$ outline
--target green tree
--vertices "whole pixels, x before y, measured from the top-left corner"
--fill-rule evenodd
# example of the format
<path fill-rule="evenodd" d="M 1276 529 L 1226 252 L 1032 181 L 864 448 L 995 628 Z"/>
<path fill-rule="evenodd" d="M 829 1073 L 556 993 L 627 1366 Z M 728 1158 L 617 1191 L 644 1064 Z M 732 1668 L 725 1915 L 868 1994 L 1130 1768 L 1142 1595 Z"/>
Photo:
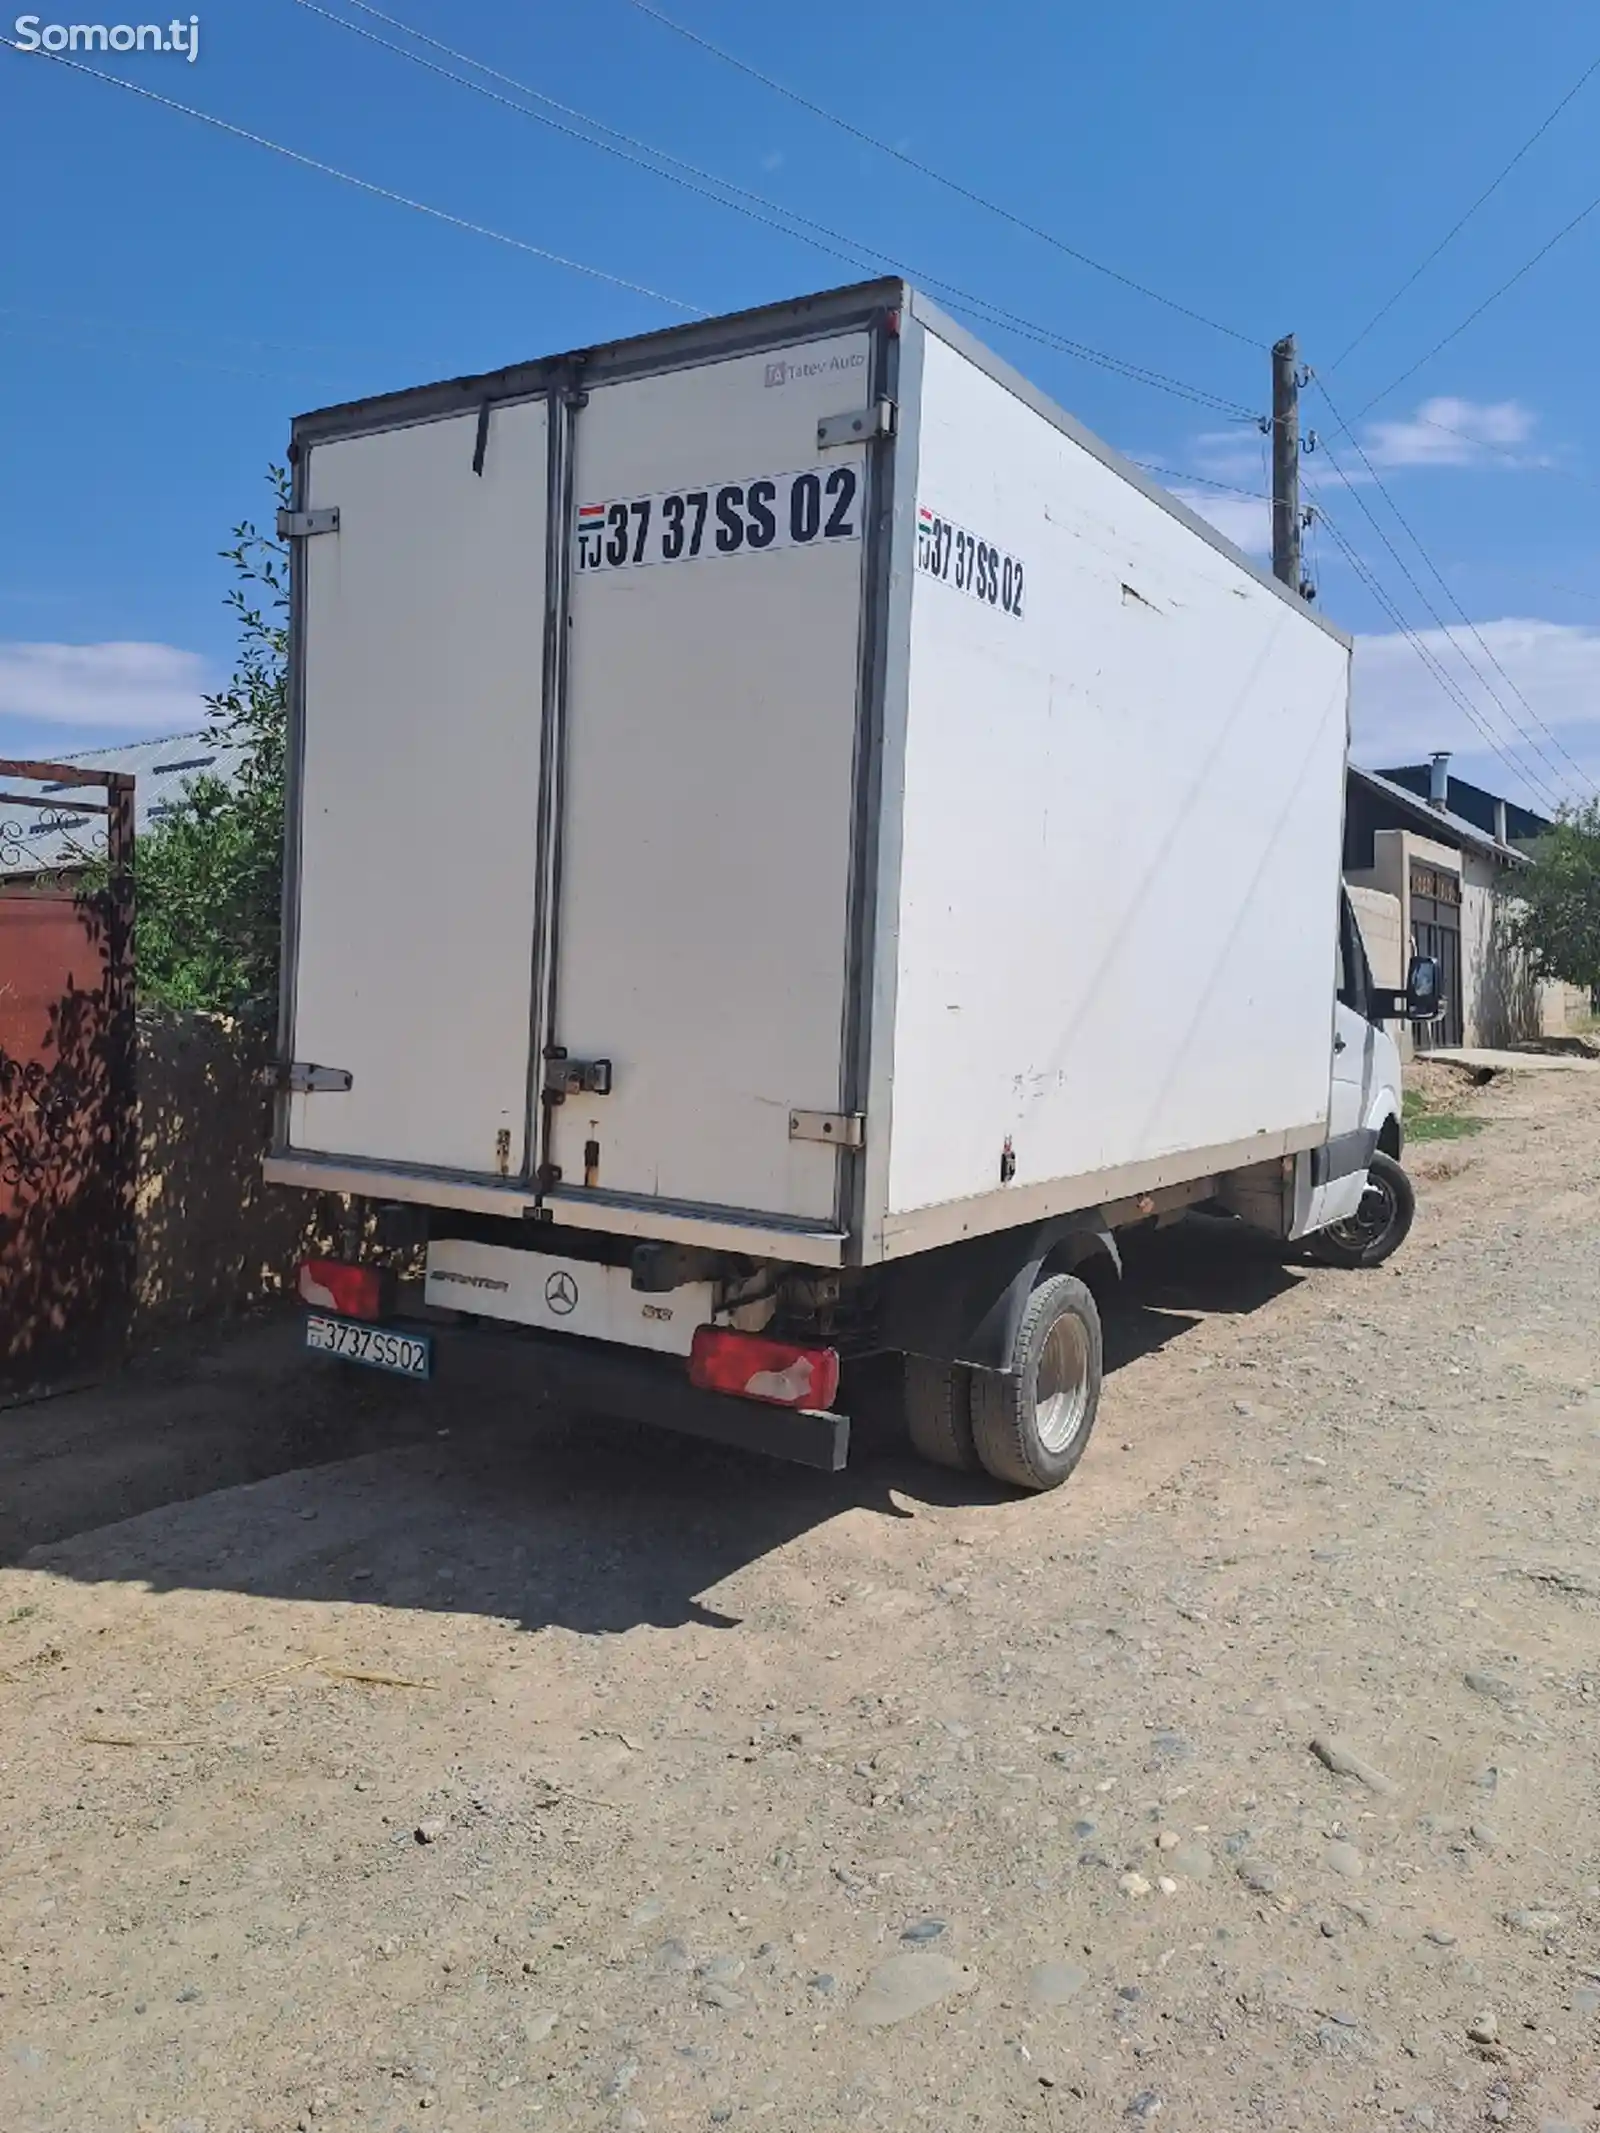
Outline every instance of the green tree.
<path fill-rule="evenodd" d="M 140 994 L 148 1001 L 177 1008 L 263 1017 L 276 1003 L 279 964 L 288 670 L 288 555 L 276 537 L 245 521 L 234 528 L 232 545 L 221 552 L 237 577 L 226 598 L 237 619 L 240 645 L 229 687 L 208 699 L 208 740 L 244 748 L 241 764 L 231 784 L 211 775 L 196 778 L 172 813 L 141 835 L 136 849 L 137 955 Z M 288 502 L 287 471 L 276 466 L 268 472 L 275 504 Z"/>
<path fill-rule="evenodd" d="M 1511 890 L 1521 907 L 1514 921 L 1516 935 L 1537 975 L 1600 991 L 1600 799 L 1564 813 L 1548 834 L 1530 848 L 1531 865 L 1518 876 Z"/>

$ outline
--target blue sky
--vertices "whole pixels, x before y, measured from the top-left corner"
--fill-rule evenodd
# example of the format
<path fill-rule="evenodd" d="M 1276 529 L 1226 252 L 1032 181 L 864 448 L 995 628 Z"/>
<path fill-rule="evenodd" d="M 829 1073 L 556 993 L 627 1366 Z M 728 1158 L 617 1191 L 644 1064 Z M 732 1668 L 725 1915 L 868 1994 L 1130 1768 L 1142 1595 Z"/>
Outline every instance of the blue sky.
<path fill-rule="evenodd" d="M 1311 541 L 1323 608 L 1358 633 L 1356 753 L 1373 764 L 1452 747 L 1461 770 L 1536 803 L 1587 795 L 1600 765 L 1600 414 L 1586 382 L 1600 211 L 1581 223 L 1447 347 L 1387 389 L 1600 193 L 1598 71 L 1440 255 L 1341 363 L 1339 355 L 1600 55 L 1589 9 L 1372 4 L 1288 16 L 1255 4 L 1077 10 L 1026 0 L 889 0 L 862 12 L 663 0 L 663 12 L 840 116 L 1172 300 L 1159 304 L 966 201 L 720 62 L 626 0 L 563 7 L 387 0 L 385 12 L 594 119 L 850 237 L 848 262 L 455 85 L 327 19 L 411 43 L 351 0 L 201 2 L 198 54 L 87 55 L 87 63 L 415 200 L 712 313 L 851 279 L 893 262 L 1194 390 L 1186 399 L 990 323 L 977 331 L 1097 431 L 1157 468 L 1242 542 L 1263 546 L 1263 453 L 1248 413 L 1267 404 L 1267 343 L 1291 328 L 1366 453 L 1364 466 L 1318 388 L 1305 394 L 1305 420 L 1331 445 L 1305 462 L 1330 520 Z M 233 521 L 268 506 L 263 477 L 297 409 L 651 328 L 685 314 L 650 296 L 415 212 L 44 59 L 0 49 L 0 159 L 10 203 L 0 290 L 0 367 L 7 410 L 0 530 L 0 753 L 70 750 L 194 725 L 198 692 L 225 676 L 233 647 L 218 551 Z M 1455 683 L 1447 691 L 1344 557 L 1334 527 Z M 39 23 L 125 16 L 37 3 Z M 1453 635 L 1443 632 L 1367 515 L 1370 510 Z M 1488 748 L 1486 726 L 1534 788 Z"/>

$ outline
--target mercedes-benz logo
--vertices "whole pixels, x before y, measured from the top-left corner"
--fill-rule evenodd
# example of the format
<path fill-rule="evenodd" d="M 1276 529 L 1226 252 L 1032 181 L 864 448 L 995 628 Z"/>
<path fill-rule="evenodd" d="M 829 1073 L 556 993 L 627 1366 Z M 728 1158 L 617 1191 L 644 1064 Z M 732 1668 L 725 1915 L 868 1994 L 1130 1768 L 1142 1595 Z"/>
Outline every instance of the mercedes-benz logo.
<path fill-rule="evenodd" d="M 548 1277 L 544 1291 L 545 1300 L 552 1313 L 559 1316 L 568 1316 L 576 1309 L 579 1299 L 578 1287 L 572 1276 L 564 1270 L 557 1270 Z"/>

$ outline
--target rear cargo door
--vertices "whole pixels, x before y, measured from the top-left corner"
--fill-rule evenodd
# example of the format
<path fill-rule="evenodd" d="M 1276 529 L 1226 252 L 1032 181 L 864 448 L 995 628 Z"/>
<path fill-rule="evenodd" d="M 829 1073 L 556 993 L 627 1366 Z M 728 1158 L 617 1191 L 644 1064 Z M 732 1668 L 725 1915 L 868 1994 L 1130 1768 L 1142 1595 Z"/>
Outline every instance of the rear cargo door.
<path fill-rule="evenodd" d="M 297 1150 L 490 1176 L 519 1174 L 527 1157 L 547 518 L 546 404 L 541 400 L 495 406 L 480 441 L 478 411 L 316 445 L 308 452 L 305 504 L 339 511 L 338 528 L 302 540 L 302 723 L 292 1041 L 295 1060 L 349 1071 L 350 1090 L 293 1097 L 288 1143 Z"/>
<path fill-rule="evenodd" d="M 863 332 L 595 388 L 578 417 L 554 1033 L 573 1060 L 610 1062 L 610 1094 L 570 1096 L 550 1114 L 549 1156 L 560 1172 L 558 1193 L 593 1192 L 831 1222 L 837 1202 L 838 1144 L 794 1135 L 793 1112 L 836 1113 L 841 1102 L 866 519 L 866 445 L 819 448 L 818 419 L 866 407 L 872 372 L 870 335 Z"/>

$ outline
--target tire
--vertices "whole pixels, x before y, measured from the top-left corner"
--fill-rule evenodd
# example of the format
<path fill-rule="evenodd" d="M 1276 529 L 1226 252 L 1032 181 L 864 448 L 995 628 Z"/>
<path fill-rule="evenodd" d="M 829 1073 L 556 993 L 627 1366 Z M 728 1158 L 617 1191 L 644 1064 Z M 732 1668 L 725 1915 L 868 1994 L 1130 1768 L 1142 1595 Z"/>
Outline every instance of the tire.
<path fill-rule="evenodd" d="M 1346 1268 L 1370 1268 L 1383 1264 L 1406 1239 L 1415 1214 L 1415 1190 L 1401 1165 L 1393 1158 L 1380 1152 L 1375 1154 L 1368 1169 L 1368 1186 L 1356 1215 L 1317 1233 L 1307 1241 L 1311 1253 L 1325 1264 Z"/>
<path fill-rule="evenodd" d="M 958 1472 L 977 1472 L 981 1466 L 974 1443 L 971 1409 L 971 1372 L 963 1367 L 912 1354 L 903 1355 L 902 1401 L 905 1421 L 913 1449 L 925 1460 Z"/>
<path fill-rule="evenodd" d="M 1103 1343 L 1099 1312 L 1089 1288 L 1073 1275 L 1047 1277 L 1030 1295 L 1014 1341 L 1012 1367 L 1006 1374 L 983 1372 L 974 1374 L 972 1401 L 974 1441 L 983 1466 L 994 1479 L 1033 1492 L 1055 1488 L 1068 1479 L 1083 1455 L 1096 1418 L 1103 1371 Z"/>

